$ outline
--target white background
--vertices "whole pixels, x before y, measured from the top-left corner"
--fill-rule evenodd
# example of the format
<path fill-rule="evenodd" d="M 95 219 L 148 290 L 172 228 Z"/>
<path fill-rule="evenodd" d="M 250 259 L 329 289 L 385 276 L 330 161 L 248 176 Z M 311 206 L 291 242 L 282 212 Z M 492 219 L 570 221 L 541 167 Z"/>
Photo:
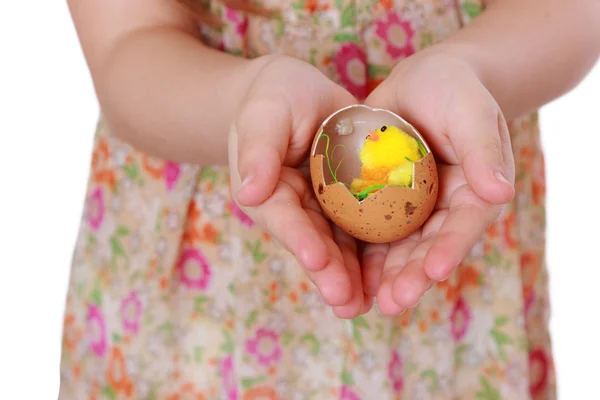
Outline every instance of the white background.
<path fill-rule="evenodd" d="M 0 138 L 0 398 L 5 399 L 56 399 L 58 387 L 62 316 L 71 255 L 81 212 L 98 108 L 90 79 L 65 2 L 25 2 L 11 1 L 0 5 Z M 575 400 L 596 398 L 600 357 L 600 331 L 598 327 L 600 300 L 600 232 L 598 185 L 600 137 L 600 66 L 598 66 L 577 89 L 543 109 L 541 119 L 547 163 L 548 185 L 548 259 L 551 276 L 552 327 L 561 399 Z"/>

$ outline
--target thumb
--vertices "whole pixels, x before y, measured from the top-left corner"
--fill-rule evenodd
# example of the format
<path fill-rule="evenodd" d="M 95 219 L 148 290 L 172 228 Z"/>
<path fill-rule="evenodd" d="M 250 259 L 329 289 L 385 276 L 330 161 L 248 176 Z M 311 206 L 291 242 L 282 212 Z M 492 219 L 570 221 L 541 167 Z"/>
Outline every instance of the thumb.
<path fill-rule="evenodd" d="M 514 196 L 514 161 L 506 124 L 500 112 L 497 108 L 490 106 L 483 111 L 471 113 L 469 118 L 464 118 L 449 126 L 447 134 L 457 160 L 461 164 L 467 181 L 472 189 L 479 197 L 492 204 L 507 204 Z"/>
<path fill-rule="evenodd" d="M 453 100 L 446 102 L 432 96 L 426 91 L 413 89 L 411 85 L 406 85 L 401 96 L 395 86 L 382 84 L 373 91 L 366 101 L 368 106 L 389 109 L 410 120 L 422 129 L 430 145 L 441 161 L 451 164 L 460 164 L 470 187 L 482 199 L 493 204 L 507 204 L 514 196 L 514 160 L 507 125 L 497 106 L 487 95 L 477 99 L 471 97 L 472 93 L 466 89 L 458 96 L 448 96 Z"/>
<path fill-rule="evenodd" d="M 281 170 L 282 164 L 285 158 L 290 136 L 292 118 L 285 104 L 267 100 L 265 101 L 252 101 L 247 103 L 241 112 L 232 131 L 237 132 L 237 144 L 231 143 L 236 148 L 232 155 L 237 168 L 231 168 L 231 173 L 239 175 L 233 181 L 239 183 L 237 198 L 240 205 L 250 207 L 259 205 L 271 195 L 277 184 Z"/>

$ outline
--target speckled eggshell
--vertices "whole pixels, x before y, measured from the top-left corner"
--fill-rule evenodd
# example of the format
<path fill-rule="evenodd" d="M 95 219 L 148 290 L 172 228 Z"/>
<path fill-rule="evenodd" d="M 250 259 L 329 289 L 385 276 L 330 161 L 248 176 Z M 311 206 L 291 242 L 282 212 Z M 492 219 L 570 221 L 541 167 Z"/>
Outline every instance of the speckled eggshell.
<path fill-rule="evenodd" d="M 340 228 L 358 240 L 371 243 L 387 243 L 405 238 L 422 226 L 432 212 L 438 196 L 438 174 L 435 160 L 428 145 L 414 127 L 398 116 L 386 110 L 375 109 L 362 105 L 353 105 L 338 111 L 328 118 L 322 125 L 314 138 L 310 159 L 310 171 L 313 188 L 319 203 L 327 216 Z M 414 165 L 413 188 L 394 186 L 388 186 L 374 193 L 362 201 L 357 200 L 342 182 L 333 183 L 324 154 L 324 139 L 318 140 L 325 131 L 331 139 L 329 151 L 337 144 L 343 144 L 346 150 L 342 166 L 338 172 L 339 181 L 348 182 L 360 173 L 359 151 L 369 130 L 376 130 L 383 125 L 396 125 L 409 134 L 422 141 L 429 153 Z M 336 135 L 335 126 L 341 121 L 345 122 L 349 118 L 354 121 L 354 130 L 352 134 Z"/>

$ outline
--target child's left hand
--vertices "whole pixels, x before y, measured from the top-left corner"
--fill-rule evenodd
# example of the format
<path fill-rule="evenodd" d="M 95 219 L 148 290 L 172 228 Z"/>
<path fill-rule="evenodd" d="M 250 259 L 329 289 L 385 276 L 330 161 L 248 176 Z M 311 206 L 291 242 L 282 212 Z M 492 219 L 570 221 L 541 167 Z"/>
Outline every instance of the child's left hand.
<path fill-rule="evenodd" d="M 376 288 L 377 302 L 380 311 L 385 315 L 395 315 L 417 304 L 424 293 L 437 281 L 446 279 L 468 254 L 490 225 L 499 216 L 503 205 L 511 201 L 514 195 L 514 162 L 508 129 L 499 106 L 468 63 L 439 45 L 416 54 L 397 65 L 392 73 L 366 100 L 366 104 L 372 107 L 389 109 L 399 114 L 417 127 L 431 146 L 438 163 L 440 191 L 436 207 L 430 218 L 419 231 L 405 239 L 379 248 L 386 256 L 372 257 L 370 262 L 363 261 L 363 278 L 365 288 Z"/>

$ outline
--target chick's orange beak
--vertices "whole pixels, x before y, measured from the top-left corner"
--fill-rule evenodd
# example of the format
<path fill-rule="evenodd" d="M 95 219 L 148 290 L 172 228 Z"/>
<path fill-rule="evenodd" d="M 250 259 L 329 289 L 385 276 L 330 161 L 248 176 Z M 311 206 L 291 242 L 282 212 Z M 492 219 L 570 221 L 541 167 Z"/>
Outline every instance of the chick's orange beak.
<path fill-rule="evenodd" d="M 379 137 L 376 131 L 369 131 L 369 139 L 373 141 L 378 141 L 379 139 Z"/>

